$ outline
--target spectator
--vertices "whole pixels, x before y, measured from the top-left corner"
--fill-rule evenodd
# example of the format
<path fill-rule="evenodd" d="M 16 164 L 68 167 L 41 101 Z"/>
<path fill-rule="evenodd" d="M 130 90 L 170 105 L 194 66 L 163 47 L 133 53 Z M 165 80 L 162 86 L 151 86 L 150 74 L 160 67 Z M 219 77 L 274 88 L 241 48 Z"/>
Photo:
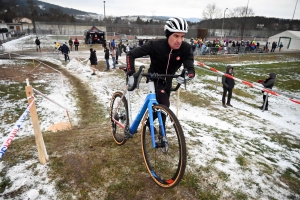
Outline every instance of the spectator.
<path fill-rule="evenodd" d="M 88 41 L 90 45 L 91 48 L 93 44 L 93 42 L 92 35 L 90 35 Z"/>
<path fill-rule="evenodd" d="M 277 46 L 277 45 L 274 40 L 272 44 L 271 52 L 274 52 Z"/>
<path fill-rule="evenodd" d="M 192 46 L 194 43 L 194 39 L 192 37 L 190 40 L 190 45 Z"/>
<path fill-rule="evenodd" d="M 280 42 L 279 49 L 279 53 L 281 50 L 281 49 L 283 46 L 282 42 Z"/>
<path fill-rule="evenodd" d="M 55 50 L 58 50 L 60 46 L 60 43 L 56 42 L 54 42 L 55 46 Z"/>
<path fill-rule="evenodd" d="M 70 61 L 69 57 L 68 53 L 69 55 L 70 50 L 68 46 L 66 45 L 67 43 L 66 41 L 65 44 L 62 45 L 61 50 L 62 54 L 64 54 L 65 60 L 65 61 L 69 60 Z"/>
<path fill-rule="evenodd" d="M 111 50 L 114 46 L 115 48 L 115 39 L 112 39 L 110 46 Z"/>
<path fill-rule="evenodd" d="M 266 42 L 266 45 L 264 46 L 265 52 L 269 52 L 269 44 L 271 43 Z"/>
<path fill-rule="evenodd" d="M 264 81 L 262 80 L 257 81 L 262 84 L 265 88 L 272 89 L 272 88 L 274 85 L 276 81 L 276 73 L 272 72 L 273 73 L 270 73 L 268 78 Z M 268 110 L 268 100 L 266 96 L 267 96 L 267 92 L 262 91 L 263 95 L 263 105 L 258 108 L 263 109 L 264 104 L 265 106 L 265 110 Z M 265 102 L 266 100 L 266 104 Z"/>
<path fill-rule="evenodd" d="M 77 38 L 76 37 L 74 42 L 75 50 L 76 51 L 78 51 L 79 42 Z"/>
<path fill-rule="evenodd" d="M 126 49 L 126 54 L 130 51 L 130 47 L 129 44 L 127 44 Z"/>
<path fill-rule="evenodd" d="M 118 64 L 119 50 L 118 46 L 117 44 L 115 48 L 116 54 L 116 60 L 115 64 Z"/>
<path fill-rule="evenodd" d="M 40 45 L 40 41 L 37 36 L 35 42 L 36 46 L 36 50 L 39 51 L 41 51 Z"/>
<path fill-rule="evenodd" d="M 118 52 L 117 50 L 118 56 L 120 56 L 121 57 L 123 45 L 121 40 L 120 43 L 118 45 Z"/>
<path fill-rule="evenodd" d="M 142 46 L 144 42 L 142 39 L 139 39 L 139 46 Z"/>
<path fill-rule="evenodd" d="M 102 44 L 102 46 L 104 49 L 107 45 L 106 40 L 104 40 Z"/>
<path fill-rule="evenodd" d="M 95 70 L 96 72 L 97 59 L 96 52 L 97 51 L 93 50 L 93 48 L 90 48 L 90 56 L 89 61 L 90 59 L 91 66 L 93 73 L 90 75 L 96 75 Z"/>
<path fill-rule="evenodd" d="M 201 45 L 200 55 L 204 55 L 205 50 L 206 46 L 204 43 Z"/>
<path fill-rule="evenodd" d="M 234 79 L 232 79 L 223 75 L 222 78 L 223 89 L 222 104 L 225 109 L 228 106 L 232 107 L 232 105 L 230 103 L 232 96 L 232 91 L 234 87 L 235 83 Z M 226 74 L 233 76 L 233 67 L 230 65 L 228 65 L 226 69 Z M 227 103 L 225 105 L 225 102 L 227 91 L 228 93 Z"/>
<path fill-rule="evenodd" d="M 113 69 L 116 69 L 116 51 L 115 47 L 112 47 L 112 52 L 111 53 L 113 64 Z"/>
<path fill-rule="evenodd" d="M 106 71 L 110 70 L 109 57 L 109 50 L 106 46 L 104 49 L 105 54 L 106 66 L 106 70 L 104 71 Z"/>
<path fill-rule="evenodd" d="M 72 52 L 73 41 L 71 37 L 69 40 L 70 51 L 71 50 Z"/>
<path fill-rule="evenodd" d="M 235 48 L 236 46 L 235 41 L 233 41 L 231 47 Z"/>

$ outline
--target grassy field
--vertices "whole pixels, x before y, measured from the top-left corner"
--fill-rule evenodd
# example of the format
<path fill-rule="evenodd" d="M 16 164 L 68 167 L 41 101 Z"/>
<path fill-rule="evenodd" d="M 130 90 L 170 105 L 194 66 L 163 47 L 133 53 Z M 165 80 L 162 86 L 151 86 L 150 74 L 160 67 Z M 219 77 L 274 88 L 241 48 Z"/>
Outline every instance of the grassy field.
<path fill-rule="evenodd" d="M 56 188 L 59 192 L 58 199 L 126 199 L 181 199 L 212 199 L 250 199 L 244 191 L 227 188 L 222 191 L 218 189 L 219 183 L 228 181 L 230 177 L 226 173 L 215 168 L 213 164 L 217 162 L 226 163 L 225 159 L 215 158 L 210 160 L 211 164 L 204 167 L 198 167 L 193 170 L 187 170 L 180 184 L 175 188 L 166 190 L 155 185 L 146 171 L 141 152 L 140 138 L 136 136 L 123 146 L 116 146 L 110 134 L 110 125 L 106 117 L 108 110 L 101 103 L 97 102 L 91 88 L 75 76 L 60 68 L 48 62 L 50 66 L 61 70 L 71 83 L 76 92 L 77 106 L 80 112 L 81 119 L 79 125 L 71 130 L 61 131 L 55 133 L 49 132 L 42 133 L 48 150 L 50 171 L 49 178 L 54 181 Z M 241 66 L 234 67 L 235 75 L 247 81 L 255 82 L 259 79 L 264 79 L 269 72 L 275 72 L 279 75 L 275 86 L 281 90 L 300 94 L 300 71 L 299 54 L 288 54 L 283 57 L 276 55 L 265 56 L 263 61 L 258 54 L 256 58 L 252 55 L 239 57 L 211 56 L 208 61 L 201 57 L 195 57 L 200 61 L 223 72 L 227 64 L 235 64 L 238 59 L 248 64 Z M 10 167 L 33 157 L 36 150 L 34 137 L 27 137 L 13 141 L 3 160 L 7 166 L 0 173 L 1 177 L 5 177 Z M 191 91 L 182 91 L 181 96 L 182 101 L 191 105 L 219 111 L 217 107 L 210 107 L 216 99 L 204 94 L 200 96 Z M 299 171 L 286 170 L 281 178 L 290 189 L 300 196 L 300 176 Z M 229 137 L 230 133 L 221 131 L 216 127 L 202 127 L 198 124 L 190 124 L 197 129 L 208 129 L 221 143 L 231 145 L 235 136 Z M 293 141 L 283 136 L 268 134 L 273 140 L 296 151 L 300 152 L 300 141 L 298 137 Z M 24 95 L 19 95 L 17 88 L 18 84 L 0 86 L 0 90 L 6 93 L 13 93 L 12 98 L 16 100 L 24 98 Z M 234 91 L 234 96 L 245 102 L 249 99 L 254 99 L 256 95 L 237 87 Z M 245 152 L 236 157 L 236 161 L 244 170 L 251 164 L 250 156 Z M 270 174 L 274 173 L 274 167 L 262 162 L 257 163 L 265 174 Z M 216 84 L 213 79 L 202 79 L 206 81 L 205 89 L 214 90 Z M 4 178 L 0 184 L 0 197 L 5 188 L 10 186 L 10 180 Z M 196 70 L 197 76 L 216 76 L 211 72 L 198 68 Z M 7 198 L 13 198 L 28 189 L 22 188 L 14 192 L 2 197 Z M 105 62 L 99 62 L 98 70 L 103 71 L 105 67 Z M 260 147 L 262 152 L 267 150 L 257 141 L 250 141 Z M 224 148 L 216 147 L 219 154 L 226 155 Z M 240 115 L 244 115 L 250 118 L 256 118 L 246 113 L 240 111 Z M 201 145 L 201 141 L 193 141 L 195 145 Z M 124 77 L 123 72 L 118 72 L 117 76 Z M 279 60 L 280 57 L 280 63 L 266 63 Z M 27 71 L 33 68 L 29 63 Z M 36 164 L 34 164 L 28 167 L 34 169 Z M 292 194 L 288 199 L 296 199 Z M 262 63 L 256 63 L 260 58 Z M 47 191 L 40 191 L 40 193 L 47 193 Z M 193 131 L 187 134 L 193 135 Z M 214 177 L 215 181 L 209 181 Z"/>

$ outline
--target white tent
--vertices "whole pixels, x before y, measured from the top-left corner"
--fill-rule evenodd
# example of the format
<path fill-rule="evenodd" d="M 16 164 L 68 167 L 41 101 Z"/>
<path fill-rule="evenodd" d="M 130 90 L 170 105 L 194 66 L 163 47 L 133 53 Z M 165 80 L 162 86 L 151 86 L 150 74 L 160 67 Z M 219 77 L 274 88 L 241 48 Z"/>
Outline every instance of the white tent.
<path fill-rule="evenodd" d="M 274 41 L 277 42 L 277 48 L 279 45 L 281 41 L 283 45 L 282 51 L 283 50 L 287 50 L 285 49 L 292 50 L 299 50 L 300 48 L 300 31 L 292 31 L 288 30 L 283 32 L 282 32 L 273 36 L 269 37 L 268 42 L 270 42 L 270 44 L 269 48 L 271 48 L 271 46 Z"/>

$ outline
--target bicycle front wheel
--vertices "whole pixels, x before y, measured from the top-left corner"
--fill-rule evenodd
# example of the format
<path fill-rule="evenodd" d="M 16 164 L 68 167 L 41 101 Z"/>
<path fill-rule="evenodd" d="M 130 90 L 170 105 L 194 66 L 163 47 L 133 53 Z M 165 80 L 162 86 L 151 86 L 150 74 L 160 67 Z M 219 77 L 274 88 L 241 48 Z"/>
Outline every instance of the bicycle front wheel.
<path fill-rule="evenodd" d="M 164 188 L 170 188 L 174 187 L 179 183 L 183 176 L 185 171 L 186 163 L 186 147 L 185 140 L 181 126 L 177 118 L 173 112 L 167 107 L 163 105 L 159 104 L 152 107 L 154 115 L 154 130 L 155 140 L 157 147 L 153 149 L 152 143 L 152 139 L 149 126 L 147 122 L 148 118 L 148 110 L 143 119 L 143 125 L 141 137 L 142 147 L 142 152 L 147 169 L 150 174 L 151 178 L 155 181 L 156 184 Z M 166 138 L 163 138 L 161 132 L 157 115 L 158 112 L 160 112 L 164 123 Z"/>
<path fill-rule="evenodd" d="M 119 92 L 117 92 L 113 94 L 110 105 L 110 110 L 111 130 L 114 141 L 119 145 L 123 145 L 126 141 L 124 129 L 128 126 L 129 122 L 128 115 L 128 106 L 127 101 L 125 97 L 123 97 L 123 93 Z"/>

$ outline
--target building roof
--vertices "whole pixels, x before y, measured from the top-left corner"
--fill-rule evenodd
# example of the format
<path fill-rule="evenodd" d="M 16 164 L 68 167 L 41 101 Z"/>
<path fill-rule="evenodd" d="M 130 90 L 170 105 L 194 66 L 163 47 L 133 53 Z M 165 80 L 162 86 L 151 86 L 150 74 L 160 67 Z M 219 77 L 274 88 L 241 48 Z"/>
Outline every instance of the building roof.
<path fill-rule="evenodd" d="M 92 28 L 87 31 L 91 33 L 98 32 L 96 33 L 100 32 L 98 33 L 102 33 L 105 31 L 100 30 L 94 26 Z"/>
<path fill-rule="evenodd" d="M 300 38 L 300 31 L 294 31 L 288 30 L 283 32 L 282 32 L 278 34 L 272 36 L 269 38 L 275 38 L 284 37 L 299 38 Z"/>

